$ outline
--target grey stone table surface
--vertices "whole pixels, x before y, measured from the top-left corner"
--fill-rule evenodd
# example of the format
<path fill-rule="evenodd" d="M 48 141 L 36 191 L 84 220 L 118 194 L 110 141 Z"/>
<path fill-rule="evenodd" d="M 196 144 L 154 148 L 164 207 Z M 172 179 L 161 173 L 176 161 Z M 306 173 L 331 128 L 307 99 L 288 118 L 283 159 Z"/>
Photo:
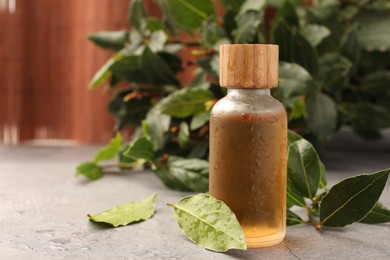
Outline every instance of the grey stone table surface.
<path fill-rule="evenodd" d="M 90 182 L 74 177 L 74 169 L 78 162 L 90 159 L 99 147 L 93 146 L 55 147 L 25 145 L 13 147 L 0 146 L 0 259 L 390 259 L 390 224 L 372 225 L 354 224 L 342 229 L 333 229 L 320 233 L 310 226 L 300 225 L 287 228 L 287 235 L 282 243 L 274 247 L 243 251 L 233 250 L 223 254 L 204 250 L 184 237 L 174 220 L 172 208 L 166 206 L 166 202 L 175 202 L 188 193 L 172 191 L 166 188 L 151 172 L 135 171 L 124 174 L 109 174 L 101 180 Z M 390 167 L 390 137 L 375 143 L 362 141 L 354 136 L 339 134 L 326 149 L 325 162 L 331 184 L 351 175 L 375 171 Z M 150 220 L 124 227 L 107 229 L 90 222 L 86 217 L 87 213 L 95 214 L 121 203 L 143 198 L 153 193 L 158 192 L 158 200 L 155 215 Z M 390 184 L 388 184 L 380 199 L 390 207 Z"/>

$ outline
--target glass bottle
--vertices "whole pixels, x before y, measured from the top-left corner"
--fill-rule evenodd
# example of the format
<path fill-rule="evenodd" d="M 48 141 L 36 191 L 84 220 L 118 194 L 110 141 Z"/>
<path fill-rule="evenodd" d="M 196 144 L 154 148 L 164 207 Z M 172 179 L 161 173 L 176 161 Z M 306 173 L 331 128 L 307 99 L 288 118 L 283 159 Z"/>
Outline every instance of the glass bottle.
<path fill-rule="evenodd" d="M 211 112 L 210 125 L 210 194 L 226 203 L 236 215 L 244 231 L 248 248 L 252 248 L 270 246 L 281 242 L 285 236 L 286 224 L 286 185 L 287 157 L 286 153 L 287 141 L 287 119 L 286 112 L 282 104 L 270 95 L 270 88 L 278 86 L 278 45 L 248 44 L 234 44 L 220 46 L 220 85 L 229 88 L 226 96 L 215 104 Z"/>

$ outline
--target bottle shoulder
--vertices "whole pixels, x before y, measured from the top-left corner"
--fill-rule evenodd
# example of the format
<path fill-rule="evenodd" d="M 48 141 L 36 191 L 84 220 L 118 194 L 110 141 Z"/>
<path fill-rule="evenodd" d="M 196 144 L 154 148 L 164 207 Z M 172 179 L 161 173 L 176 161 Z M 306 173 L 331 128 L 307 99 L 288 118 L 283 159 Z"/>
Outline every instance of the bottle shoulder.
<path fill-rule="evenodd" d="M 233 114 L 240 114 L 244 113 L 257 114 L 273 113 L 282 114 L 286 114 L 284 106 L 276 99 L 269 95 L 265 95 L 267 96 L 255 97 L 235 98 L 230 96 L 226 96 L 218 101 L 213 107 L 211 113 L 214 114 L 226 113 Z"/>

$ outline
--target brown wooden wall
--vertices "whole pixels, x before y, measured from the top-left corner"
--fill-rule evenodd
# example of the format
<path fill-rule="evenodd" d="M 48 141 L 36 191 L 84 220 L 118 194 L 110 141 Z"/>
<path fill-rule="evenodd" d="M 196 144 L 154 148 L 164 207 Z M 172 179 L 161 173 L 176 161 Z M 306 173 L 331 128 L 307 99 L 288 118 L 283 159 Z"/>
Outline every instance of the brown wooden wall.
<path fill-rule="evenodd" d="M 87 91 L 87 84 L 94 73 L 110 57 L 110 52 L 101 50 L 85 40 L 85 35 L 94 31 L 107 30 L 115 30 L 127 27 L 126 18 L 127 8 L 129 0 L 8 0 L 8 2 L 16 2 L 16 8 L 13 14 L 0 5 L 0 143 L 13 144 L 34 139 L 60 139 L 75 140 L 82 143 L 104 143 L 113 135 L 113 120 L 106 111 L 106 105 L 112 93 L 105 93 L 101 90 Z"/>

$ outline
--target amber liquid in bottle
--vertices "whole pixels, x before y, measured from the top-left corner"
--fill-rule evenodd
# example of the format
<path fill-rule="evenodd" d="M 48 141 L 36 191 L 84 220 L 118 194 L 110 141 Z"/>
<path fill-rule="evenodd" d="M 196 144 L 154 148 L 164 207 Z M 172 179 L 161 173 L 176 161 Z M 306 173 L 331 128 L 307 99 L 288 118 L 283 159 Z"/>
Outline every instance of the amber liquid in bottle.
<path fill-rule="evenodd" d="M 210 194 L 226 203 L 235 214 L 243 229 L 248 247 L 252 248 L 269 246 L 277 244 L 284 239 L 286 227 L 286 216 L 287 156 L 286 152 L 287 142 L 287 117 L 286 112 L 282 104 L 270 95 L 270 88 L 278 86 L 278 47 L 274 45 L 221 45 L 220 50 L 220 85 L 229 88 L 226 96 L 215 104 L 211 112 L 210 121 Z"/>
<path fill-rule="evenodd" d="M 286 207 L 286 135 L 287 131 L 286 114 L 282 113 L 269 113 L 262 115 L 250 115 L 252 114 L 211 116 L 210 133 L 213 137 L 210 143 L 210 191 L 211 195 L 225 202 L 234 212 L 244 231 L 248 247 L 258 247 L 274 245 L 282 241 L 285 235 Z"/>

